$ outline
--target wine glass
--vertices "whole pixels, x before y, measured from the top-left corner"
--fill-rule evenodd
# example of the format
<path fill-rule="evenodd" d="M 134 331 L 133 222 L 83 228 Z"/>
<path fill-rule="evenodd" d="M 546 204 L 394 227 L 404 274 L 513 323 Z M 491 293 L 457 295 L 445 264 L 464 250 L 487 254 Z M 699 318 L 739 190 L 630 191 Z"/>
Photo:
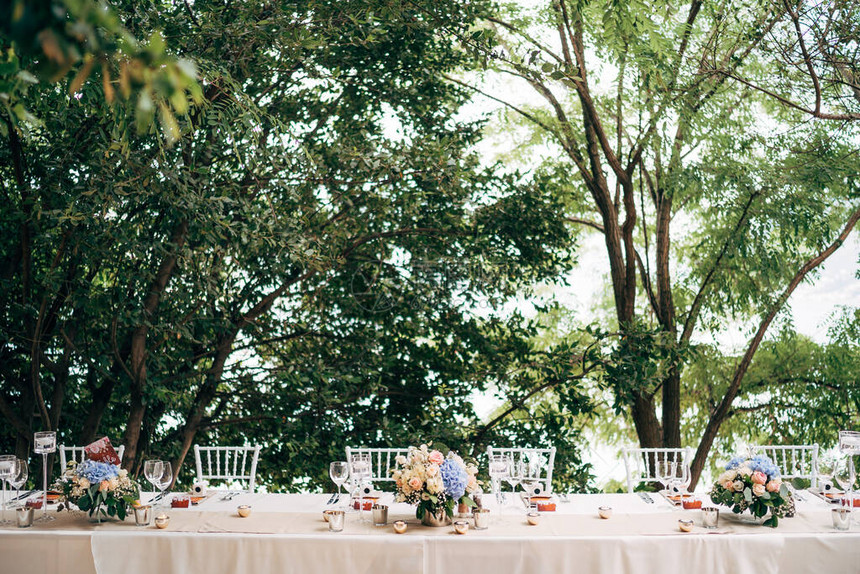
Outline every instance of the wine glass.
<path fill-rule="evenodd" d="M 164 501 L 165 496 L 165 492 L 169 490 L 174 480 L 171 463 L 168 461 L 161 461 L 161 473 L 157 480 L 156 485 L 161 492 L 160 497 L 162 501 L 162 505 L 167 505 Z"/>
<path fill-rule="evenodd" d="M 0 458 L 0 482 L 2 482 L 3 497 L 2 514 L 2 518 L 0 518 L 0 524 L 6 524 L 11 522 L 11 520 L 6 519 L 7 499 L 6 494 L 6 482 L 11 479 L 15 471 L 15 467 L 17 458 L 15 455 L 2 455 Z"/>
<path fill-rule="evenodd" d="M 341 486 L 345 483 L 349 476 L 349 464 L 345 461 L 336 461 L 330 463 L 329 474 L 331 479 L 338 489 L 336 502 L 340 502 L 341 492 Z"/>
<path fill-rule="evenodd" d="M 49 454 L 56 451 L 56 432 L 52 431 L 41 431 L 34 434 L 34 452 L 43 456 L 42 475 L 43 473 L 43 502 L 42 500 L 43 514 L 37 520 L 42 522 L 55 520 L 53 516 L 48 515 L 47 508 L 47 483 L 50 470 L 47 463 Z"/>
<path fill-rule="evenodd" d="M 29 477 L 29 472 L 28 461 L 21 459 L 17 459 L 15 466 L 15 470 L 11 478 L 9 479 L 10 485 L 16 489 L 16 501 L 20 500 L 20 489 L 27 481 Z M 22 506 L 22 503 L 18 502 L 17 506 Z"/>
<path fill-rule="evenodd" d="M 833 477 L 835 481 L 842 489 L 844 493 L 842 499 L 843 505 L 848 505 L 849 509 L 853 509 L 853 489 L 856 478 L 852 455 L 846 455 L 839 458 L 834 473 Z"/>
<path fill-rule="evenodd" d="M 359 490 L 359 516 L 360 520 L 364 521 L 363 512 L 364 506 L 363 502 L 364 498 L 363 487 L 363 482 L 371 476 L 371 466 L 370 455 L 366 453 L 360 453 L 356 454 L 352 454 L 350 458 L 350 463 L 349 474 L 354 480 Z"/>
<path fill-rule="evenodd" d="M 657 461 L 655 465 L 655 478 L 663 485 L 664 490 L 668 490 L 670 484 L 676 479 L 676 463 L 668 460 L 664 460 L 662 461 Z"/>
<path fill-rule="evenodd" d="M 507 474 L 509 465 L 506 455 L 491 455 L 489 462 L 489 474 L 491 479 L 492 489 L 496 496 L 497 504 L 501 505 L 501 483 Z"/>
<path fill-rule="evenodd" d="M 144 476 L 152 485 L 154 491 L 158 489 L 158 483 L 163 473 L 163 461 L 159 460 L 147 460 L 144 464 Z M 150 502 L 155 501 L 155 495 L 153 498 Z"/>
<path fill-rule="evenodd" d="M 520 483 L 527 495 L 529 504 L 531 504 L 532 497 L 534 496 L 536 487 L 540 484 L 541 476 L 541 466 L 539 461 L 530 460 L 528 463 L 522 464 L 522 477 L 521 475 Z"/>

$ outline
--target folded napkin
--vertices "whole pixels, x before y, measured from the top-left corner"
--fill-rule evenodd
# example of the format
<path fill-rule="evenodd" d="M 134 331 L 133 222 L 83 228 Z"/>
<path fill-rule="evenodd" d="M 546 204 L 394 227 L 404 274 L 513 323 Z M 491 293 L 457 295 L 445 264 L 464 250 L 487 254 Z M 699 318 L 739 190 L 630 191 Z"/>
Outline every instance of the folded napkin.
<path fill-rule="evenodd" d="M 108 463 L 114 465 L 118 465 L 122 462 L 107 437 L 103 438 L 86 446 L 84 450 L 88 459 L 98 462 Z"/>

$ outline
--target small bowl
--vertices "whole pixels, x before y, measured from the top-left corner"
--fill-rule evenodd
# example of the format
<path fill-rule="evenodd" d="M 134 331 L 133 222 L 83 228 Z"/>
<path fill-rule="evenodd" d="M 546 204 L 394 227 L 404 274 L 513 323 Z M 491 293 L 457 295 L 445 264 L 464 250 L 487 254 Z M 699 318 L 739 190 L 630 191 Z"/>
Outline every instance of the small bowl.
<path fill-rule="evenodd" d="M 237 508 L 237 512 L 239 516 L 245 518 L 251 515 L 251 506 L 249 505 L 239 505 Z"/>
<path fill-rule="evenodd" d="M 404 534 L 407 530 L 407 522 L 400 520 L 398 520 L 393 523 L 393 528 L 397 534 Z"/>
<path fill-rule="evenodd" d="M 678 519 L 678 525 L 681 532 L 691 532 L 693 529 L 694 521 L 689 519 Z"/>
<path fill-rule="evenodd" d="M 612 507 L 608 506 L 600 506 L 598 509 L 598 514 L 601 519 L 607 519 L 611 518 L 612 514 Z"/>
<path fill-rule="evenodd" d="M 462 520 L 457 520 L 459 521 L 454 521 L 453 526 L 455 534 L 463 535 L 467 533 L 469 529 L 469 522 Z"/>
<path fill-rule="evenodd" d="M 170 520 L 169 516 L 165 514 L 159 514 L 155 519 L 155 524 L 158 529 L 164 529 L 168 527 Z"/>
<path fill-rule="evenodd" d="M 527 515 L 527 522 L 531 525 L 535 526 L 539 524 L 540 520 L 540 513 L 538 512 L 529 512 Z"/>

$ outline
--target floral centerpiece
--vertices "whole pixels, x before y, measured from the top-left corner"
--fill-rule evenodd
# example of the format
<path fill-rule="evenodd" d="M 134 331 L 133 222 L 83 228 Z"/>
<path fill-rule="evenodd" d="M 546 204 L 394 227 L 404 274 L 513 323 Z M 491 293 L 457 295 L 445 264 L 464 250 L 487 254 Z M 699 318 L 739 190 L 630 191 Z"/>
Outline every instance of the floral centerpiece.
<path fill-rule="evenodd" d="M 396 484 L 396 501 L 416 505 L 416 517 L 426 525 L 443 525 L 449 523 L 457 504 L 475 505 L 470 495 L 478 491 L 479 485 L 477 478 L 477 466 L 473 464 L 466 464 L 461 457 L 450 451 L 445 456 L 440 450 L 432 449 L 423 443 L 419 448 L 410 447 L 406 456 L 400 455 L 395 459 L 397 467 L 391 471 Z"/>
<path fill-rule="evenodd" d="M 749 511 L 754 518 L 761 519 L 770 511 L 771 516 L 762 523 L 767 526 L 778 527 L 778 518 L 793 515 L 794 502 L 787 486 L 781 481 L 779 470 L 769 457 L 762 455 L 750 457 L 734 457 L 726 466 L 725 471 L 719 476 L 710 493 L 711 498 L 715 503 L 729 507 L 737 514 Z"/>
<path fill-rule="evenodd" d="M 68 509 L 68 503 L 75 504 L 81 511 L 88 512 L 91 518 L 114 517 L 124 520 L 128 512 L 128 506 L 135 503 L 139 496 L 139 487 L 128 475 L 128 471 L 114 464 L 86 459 L 80 463 L 69 462 L 64 473 L 53 487 L 61 493 L 61 499 Z"/>

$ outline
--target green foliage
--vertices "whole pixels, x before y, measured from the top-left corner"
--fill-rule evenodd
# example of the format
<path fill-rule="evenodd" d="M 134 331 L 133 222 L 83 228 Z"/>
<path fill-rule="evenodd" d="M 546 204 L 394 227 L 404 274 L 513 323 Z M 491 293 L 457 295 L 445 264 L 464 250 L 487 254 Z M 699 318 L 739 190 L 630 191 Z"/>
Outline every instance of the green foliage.
<path fill-rule="evenodd" d="M 132 1 L 112 5 L 130 34 L 141 38 L 161 29 L 169 53 L 195 61 L 203 97 L 174 118 L 181 138 L 167 147 L 153 126 L 141 132 L 141 109 L 133 100 L 106 105 L 104 85 L 82 82 L 74 99 L 44 82 L 26 91 L 26 107 L 43 122 L 26 133 L 13 130 L 0 143 L 0 183 L 9 200 L 0 207 L 0 304 L 3 310 L 1 395 L 13 414 L 2 443 L 24 449 L 35 422 L 29 416 L 43 405 L 65 444 L 78 444 L 107 433 L 117 445 L 139 429 L 136 457 L 124 459 L 136 472 L 147 457 L 182 459 L 184 437 L 201 444 L 263 444 L 259 481 L 269 489 L 328 489 L 327 462 L 342 458 L 344 446 L 398 445 L 436 439 L 467 455 L 481 456 L 490 440 L 539 445 L 557 436 L 566 442 L 558 463 L 560 480 L 585 482 L 589 478 L 577 452 L 578 432 L 565 426 L 572 416 L 589 408 L 577 386 L 579 367 L 572 345 L 551 355 L 531 341 L 535 331 L 518 317 L 506 318 L 498 309 L 534 280 L 557 276 L 570 266 L 569 237 L 552 194 L 512 173 L 501 177 L 483 167 L 473 148 L 482 127 L 457 117 L 463 96 L 439 77 L 468 63 L 468 56 L 436 30 L 421 8 L 387 2 L 302 2 L 284 6 L 196 1 L 188 11 L 154 3 L 145 11 Z M 504 399 L 520 400 L 549 373 L 565 384 L 559 404 L 543 399 L 535 415 L 489 425 L 475 413 L 474 395 L 493 386 Z M 475 7 L 433 2 L 433 9 L 467 22 Z M 193 471 L 186 463 L 178 474 L 181 485 L 191 483 Z M 131 421 L 129 406 L 139 400 L 143 420 Z M 13 168 L 22 159 L 24 178 Z"/>

